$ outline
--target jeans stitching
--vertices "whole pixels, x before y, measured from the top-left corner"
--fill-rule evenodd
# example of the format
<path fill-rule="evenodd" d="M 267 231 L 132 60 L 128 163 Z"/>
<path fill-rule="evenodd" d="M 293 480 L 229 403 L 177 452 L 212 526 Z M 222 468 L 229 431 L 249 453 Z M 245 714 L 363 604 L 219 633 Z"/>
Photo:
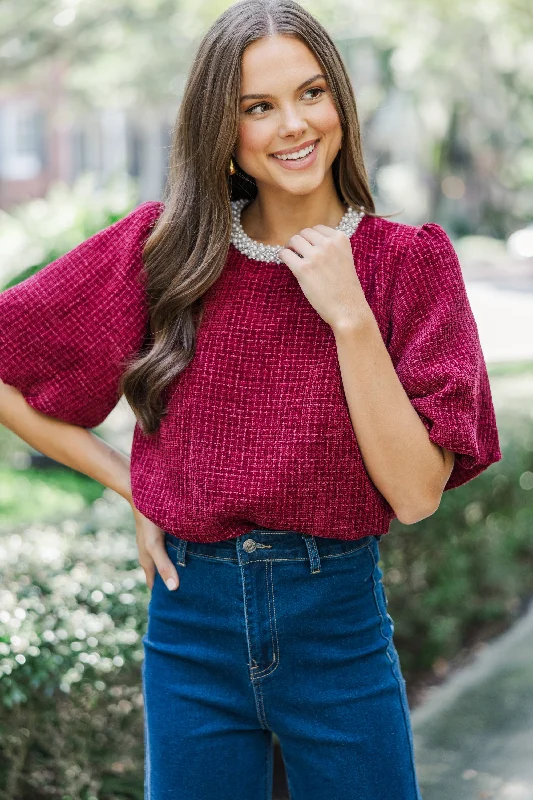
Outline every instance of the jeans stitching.
<path fill-rule="evenodd" d="M 387 642 L 386 654 L 389 660 L 392 672 L 398 686 L 405 728 L 410 747 L 411 773 L 416 795 L 416 800 L 422 800 L 419 789 L 417 779 L 414 752 L 414 745 L 409 714 L 409 710 L 405 694 L 405 681 L 403 687 L 398 671 L 398 667 L 397 654 L 393 655 L 391 651 L 395 649 L 392 637 L 387 637 L 383 631 L 383 625 L 384 619 L 376 595 L 376 581 L 374 571 L 373 574 L 373 593 L 376 606 L 380 619 L 380 633 Z M 371 550 L 372 559 L 374 563 L 375 570 L 377 563 L 373 553 Z M 384 600 L 385 595 L 383 591 Z"/>
<path fill-rule="evenodd" d="M 253 672 L 254 666 L 254 660 L 252 656 L 249 634 L 248 615 L 247 597 L 244 568 L 243 564 L 240 565 L 241 575 L 241 582 L 243 593 L 243 597 L 245 624 L 245 629 L 247 646 L 250 662 L 248 663 L 250 679 L 251 679 L 255 705 L 259 721 L 263 729 L 269 730 L 264 713 L 260 688 L 260 684 L 255 684 Z"/>
<path fill-rule="evenodd" d="M 206 558 L 224 561 L 230 561 L 238 563 L 238 558 L 218 556 L 212 556 L 205 554 L 200 554 L 192 552 L 188 552 L 187 555 L 189 557 L 193 557 Z M 167 541 L 167 545 L 173 549 L 173 550 L 178 551 L 179 547 Z"/>
<path fill-rule="evenodd" d="M 264 706 L 264 700 L 262 692 L 262 687 L 260 683 L 253 683 L 254 693 L 257 693 L 258 699 L 259 704 L 261 712 L 261 721 L 264 726 L 264 729 L 268 730 L 272 730 L 269 725 L 267 720 L 265 711 Z"/>
<path fill-rule="evenodd" d="M 320 554 L 320 559 L 329 558 L 337 558 L 345 556 L 371 546 L 371 541 L 352 549 L 340 553 Z M 192 552 L 187 552 L 188 557 L 194 557 L 211 559 L 238 563 L 239 559 L 231 557 L 217 556 Z M 277 557 L 272 557 L 271 560 L 276 561 L 309 561 L 309 556 L 289 558 Z M 167 540 L 167 545 L 176 551 L 180 548 Z M 256 559 L 256 561 L 262 560 L 263 561 L 268 559 Z"/>
<path fill-rule="evenodd" d="M 371 542 L 367 542 L 366 544 L 360 546 L 344 552 L 340 553 L 333 553 L 319 556 L 321 559 L 326 558 L 336 558 L 344 556 L 362 550 L 371 546 Z"/>
<path fill-rule="evenodd" d="M 149 800 L 151 791 L 150 789 L 151 775 L 150 754 L 149 735 L 148 730 L 147 711 L 145 707 L 143 712 L 144 742 L 144 748 L 145 752 L 144 761 L 144 800 Z M 145 694 L 146 688 L 145 667 L 145 663 L 143 660 L 142 671 L 142 676 L 143 694 Z"/>
<path fill-rule="evenodd" d="M 286 558 L 273 556 L 254 559 L 254 563 L 261 561 L 270 561 L 276 562 L 289 561 L 289 562 L 296 561 L 300 561 L 309 562 L 310 560 L 309 555 L 302 557 Z M 334 558 L 342 557 L 357 551 L 363 550 L 367 547 L 370 547 L 370 542 L 369 544 L 361 546 L 352 550 L 336 554 L 320 555 L 320 559 L 333 557 Z"/>
<path fill-rule="evenodd" d="M 418 783 L 414 750 L 414 744 L 410 719 L 410 712 L 405 692 L 405 682 L 398 673 L 398 664 L 395 664 L 392 671 L 399 687 L 401 705 L 402 707 L 404 722 L 409 743 L 412 778 L 415 791 L 415 800 L 422 800 Z"/>
<path fill-rule="evenodd" d="M 371 549 L 370 552 L 374 566 L 372 574 L 372 588 L 375 605 L 379 615 L 380 621 L 380 632 L 383 638 L 387 643 L 386 654 L 391 664 L 394 663 L 390 652 L 391 640 L 385 634 L 383 628 L 384 621 L 379 604 L 376 591 L 376 582 L 375 571 L 377 564 L 374 554 Z"/>
<path fill-rule="evenodd" d="M 244 609 L 245 625 L 247 644 L 248 651 L 250 659 L 249 667 L 252 671 L 254 659 L 251 654 L 251 649 L 249 636 L 248 615 L 247 598 L 246 594 L 245 579 L 243 565 L 240 566 L 241 571 L 241 575 L 243 592 L 243 599 Z"/>
<path fill-rule="evenodd" d="M 269 619 L 271 634 L 271 638 L 273 650 L 273 660 L 269 666 L 258 672 L 253 671 L 253 679 L 262 678 L 273 673 L 279 664 L 279 650 L 277 632 L 277 625 L 274 598 L 274 588 L 272 574 L 272 562 L 266 561 L 265 563 L 266 571 L 267 593 L 269 609 Z M 272 615 L 274 619 L 274 631 L 272 627 Z M 269 564 L 270 566 L 270 587 L 269 584 Z M 254 666 L 252 669 L 255 670 Z"/>

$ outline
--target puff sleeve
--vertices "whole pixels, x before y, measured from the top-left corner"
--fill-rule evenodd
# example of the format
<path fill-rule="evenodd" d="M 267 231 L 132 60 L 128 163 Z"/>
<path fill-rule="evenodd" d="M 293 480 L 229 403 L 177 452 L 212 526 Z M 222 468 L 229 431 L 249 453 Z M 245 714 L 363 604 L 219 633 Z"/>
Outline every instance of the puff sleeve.
<path fill-rule="evenodd" d="M 462 485 L 502 458 L 487 370 L 479 339 L 477 325 L 470 306 L 458 257 L 448 236 L 442 227 L 435 223 L 426 223 L 416 228 L 393 285 L 391 324 L 388 350 L 401 383 L 429 433 L 430 440 L 456 453 L 455 464 L 444 490 L 448 490 Z"/>
<path fill-rule="evenodd" d="M 124 368 L 124 362 L 142 346 L 148 323 L 148 313 L 142 259 L 142 247 L 161 208 L 161 203 L 144 202 L 122 219 L 92 236 L 27 279 L 0 293 L 0 377 L 3 382 L 17 388 L 33 408 L 47 415 L 87 428 L 99 426 L 119 401 L 118 384 Z"/>

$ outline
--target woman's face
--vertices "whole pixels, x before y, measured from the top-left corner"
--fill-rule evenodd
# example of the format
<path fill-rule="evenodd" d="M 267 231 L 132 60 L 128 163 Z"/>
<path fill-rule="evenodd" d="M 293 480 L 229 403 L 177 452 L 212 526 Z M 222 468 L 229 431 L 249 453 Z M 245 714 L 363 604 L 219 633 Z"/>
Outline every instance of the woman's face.
<path fill-rule="evenodd" d="M 255 179 L 259 190 L 267 185 L 299 196 L 312 192 L 324 181 L 341 146 L 342 132 L 340 121 L 322 68 L 310 50 L 300 41 L 291 37 L 275 35 L 258 40 L 247 47 L 243 55 L 238 139 L 234 154 L 239 166 Z M 314 151 L 303 160 L 279 160 L 273 154 L 290 149 L 303 149 L 318 140 Z M 265 95 L 262 99 L 245 95 Z"/>

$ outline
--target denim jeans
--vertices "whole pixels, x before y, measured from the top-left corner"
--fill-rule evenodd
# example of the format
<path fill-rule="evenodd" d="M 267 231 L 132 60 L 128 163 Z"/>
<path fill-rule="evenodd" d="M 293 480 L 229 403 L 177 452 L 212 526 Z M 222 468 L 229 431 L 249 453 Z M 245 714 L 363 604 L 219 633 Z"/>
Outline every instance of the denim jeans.
<path fill-rule="evenodd" d="M 271 800 L 273 772 L 272 731 L 280 740 L 291 800 L 422 800 L 415 770 L 412 730 L 405 686 L 393 640 L 394 622 L 388 613 L 379 560 L 379 534 L 351 541 L 285 531 L 258 528 L 245 535 L 213 543 L 187 542 L 165 531 L 166 550 L 177 569 L 181 585 L 170 592 L 156 570 L 149 606 L 142 668 L 145 750 L 145 800 Z"/>

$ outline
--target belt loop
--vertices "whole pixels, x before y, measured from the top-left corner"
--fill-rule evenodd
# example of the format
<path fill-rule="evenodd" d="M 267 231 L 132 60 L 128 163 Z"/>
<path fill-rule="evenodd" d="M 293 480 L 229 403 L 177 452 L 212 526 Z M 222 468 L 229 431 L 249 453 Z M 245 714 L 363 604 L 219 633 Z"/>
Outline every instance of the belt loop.
<path fill-rule="evenodd" d="M 177 560 L 180 565 L 184 567 L 186 566 L 186 552 L 188 541 L 180 538 L 176 546 L 177 552 Z"/>
<path fill-rule="evenodd" d="M 302 533 L 308 552 L 310 563 L 310 572 L 313 574 L 321 571 L 321 566 L 320 557 L 315 537 L 313 535 Z"/>

